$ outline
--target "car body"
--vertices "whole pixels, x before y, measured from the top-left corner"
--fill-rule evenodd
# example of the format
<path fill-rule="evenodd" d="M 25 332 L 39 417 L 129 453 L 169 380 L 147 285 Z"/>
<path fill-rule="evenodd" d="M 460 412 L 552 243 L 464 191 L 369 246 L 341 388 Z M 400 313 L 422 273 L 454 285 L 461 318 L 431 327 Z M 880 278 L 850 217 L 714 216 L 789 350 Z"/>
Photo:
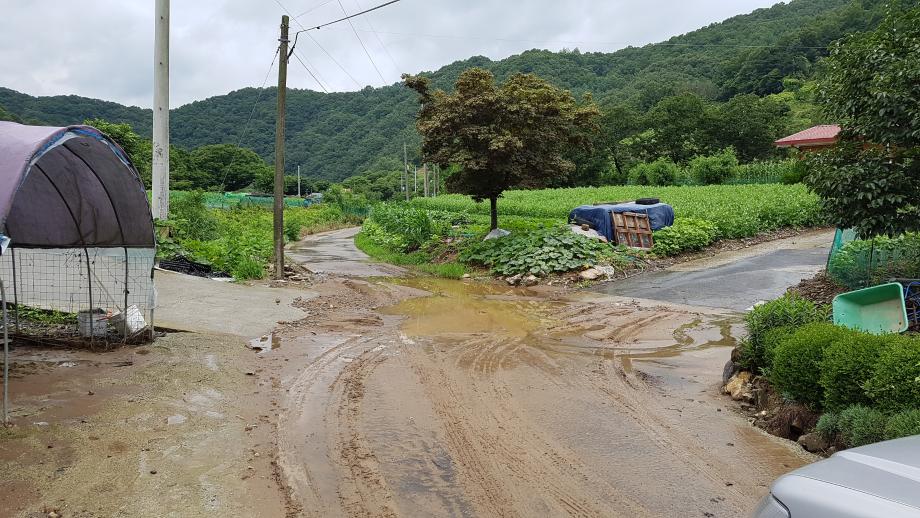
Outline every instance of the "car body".
<path fill-rule="evenodd" d="M 754 513 L 753 518 L 867 518 L 871 517 L 900 518 L 920 518 L 920 436 L 913 436 L 840 451 L 829 458 L 801 468 L 777 479 Z"/>

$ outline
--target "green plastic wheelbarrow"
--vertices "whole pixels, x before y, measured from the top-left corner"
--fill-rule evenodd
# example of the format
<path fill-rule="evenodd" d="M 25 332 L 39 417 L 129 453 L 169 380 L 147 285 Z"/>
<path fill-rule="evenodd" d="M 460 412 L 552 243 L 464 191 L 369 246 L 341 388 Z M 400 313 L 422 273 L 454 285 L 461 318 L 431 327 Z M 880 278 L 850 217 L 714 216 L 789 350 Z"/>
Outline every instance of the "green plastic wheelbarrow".
<path fill-rule="evenodd" d="M 903 286 L 899 283 L 895 282 L 862 289 L 841 294 L 835 297 L 832 304 L 834 324 L 874 334 L 899 333 L 908 330 L 908 323 L 904 297 Z"/>

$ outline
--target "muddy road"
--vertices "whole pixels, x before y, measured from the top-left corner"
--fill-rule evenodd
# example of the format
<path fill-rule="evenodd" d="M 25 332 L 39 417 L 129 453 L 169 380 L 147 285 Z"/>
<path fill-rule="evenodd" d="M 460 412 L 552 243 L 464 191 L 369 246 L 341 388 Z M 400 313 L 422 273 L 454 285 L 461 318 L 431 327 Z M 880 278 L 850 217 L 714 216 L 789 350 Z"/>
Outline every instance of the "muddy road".
<path fill-rule="evenodd" d="M 308 318 L 286 326 L 278 333 L 286 359 L 279 374 L 285 395 L 278 424 L 278 459 L 288 490 L 304 516 L 737 516 L 747 514 L 775 477 L 812 460 L 793 444 L 771 437 L 751 427 L 718 393 L 721 369 L 740 332 L 740 315 L 730 310 L 672 304 L 594 293 L 565 294 L 480 283 L 419 278 L 344 279 L 337 274 L 361 270 L 350 262 L 362 259 L 360 254 L 347 254 L 340 267 L 333 261 L 323 262 L 327 295 L 304 304 Z M 309 265 L 311 243 L 305 241 L 298 252 Z M 313 240 L 319 254 L 330 248 L 320 239 Z M 339 237 L 334 237 L 339 248 L 349 245 Z"/>

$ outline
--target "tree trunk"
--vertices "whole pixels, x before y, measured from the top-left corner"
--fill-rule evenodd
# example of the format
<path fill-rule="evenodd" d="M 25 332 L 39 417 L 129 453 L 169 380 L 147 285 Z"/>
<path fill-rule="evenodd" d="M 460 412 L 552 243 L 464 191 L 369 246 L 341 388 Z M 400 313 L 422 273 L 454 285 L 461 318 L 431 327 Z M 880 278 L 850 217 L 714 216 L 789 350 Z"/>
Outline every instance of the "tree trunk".
<path fill-rule="evenodd" d="M 499 229 L 498 228 L 497 199 L 497 196 L 491 196 L 490 199 L 491 228 L 491 230 Z"/>

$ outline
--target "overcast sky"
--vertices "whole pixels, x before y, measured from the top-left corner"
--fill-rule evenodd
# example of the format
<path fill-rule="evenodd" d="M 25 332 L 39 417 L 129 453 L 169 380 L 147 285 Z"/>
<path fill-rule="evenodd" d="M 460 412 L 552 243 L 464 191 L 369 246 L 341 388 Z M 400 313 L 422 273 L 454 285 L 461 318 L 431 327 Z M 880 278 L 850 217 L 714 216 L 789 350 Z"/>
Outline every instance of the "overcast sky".
<path fill-rule="evenodd" d="M 773 0 L 404 0 L 353 20 L 354 30 L 346 22 L 327 28 L 301 35 L 297 53 L 328 90 L 342 91 L 394 83 L 402 72 L 427 71 L 476 54 L 498 59 L 532 48 L 558 49 L 579 47 L 582 51 L 612 51 L 623 47 L 660 41 L 736 15 L 774 4 Z M 153 0 L 0 0 L 0 85 L 35 95 L 75 94 L 145 107 L 152 105 Z M 171 38 L 171 103 L 173 107 L 248 86 L 262 85 L 277 44 L 282 4 L 296 18 L 291 30 L 322 23 L 378 5 L 383 0 L 272 0 L 173 0 Z M 321 89 L 293 56 L 289 68 L 289 87 Z M 267 83 L 277 81 L 275 71 Z"/>

